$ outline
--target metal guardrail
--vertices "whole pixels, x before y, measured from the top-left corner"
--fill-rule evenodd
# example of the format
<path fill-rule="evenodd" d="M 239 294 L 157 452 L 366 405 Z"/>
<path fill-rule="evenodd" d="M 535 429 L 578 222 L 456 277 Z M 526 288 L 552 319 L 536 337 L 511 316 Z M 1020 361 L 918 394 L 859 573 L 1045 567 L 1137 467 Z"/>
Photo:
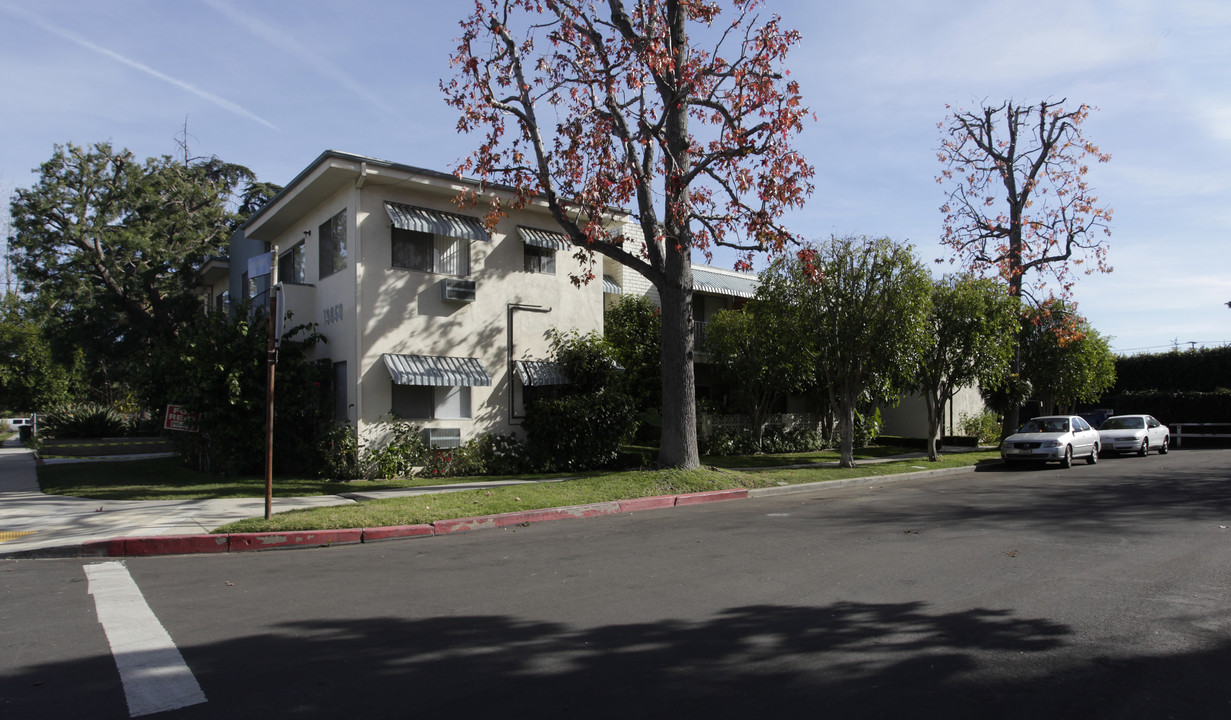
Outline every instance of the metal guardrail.
<path fill-rule="evenodd" d="M 1185 428 L 1226 428 L 1231 429 L 1231 422 L 1225 423 L 1168 423 L 1168 426 L 1174 430 L 1173 437 L 1177 448 L 1182 447 L 1182 443 Z M 1231 433 L 1189 432 L 1189 438 L 1231 438 Z"/>

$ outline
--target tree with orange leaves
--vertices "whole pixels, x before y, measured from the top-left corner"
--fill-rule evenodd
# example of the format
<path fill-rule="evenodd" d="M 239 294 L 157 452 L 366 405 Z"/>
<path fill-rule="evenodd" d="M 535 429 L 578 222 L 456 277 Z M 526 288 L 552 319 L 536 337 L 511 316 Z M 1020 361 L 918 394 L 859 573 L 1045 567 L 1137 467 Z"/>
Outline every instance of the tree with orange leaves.
<path fill-rule="evenodd" d="M 702 0 L 475 0 L 473 13 L 462 22 L 463 34 L 452 60 L 458 75 L 441 85 L 449 103 L 460 112 L 459 131 L 483 135 L 478 148 L 458 165 L 457 172 L 512 187 L 512 200 L 491 202 L 486 220 L 493 224 L 509 209 L 544 202 L 576 251 L 580 266 L 572 279 L 579 284 L 594 279 L 595 254 L 613 259 L 646 277 L 658 291 L 662 307 L 663 432 L 659 461 L 666 466 L 697 467 L 697 453 L 692 315 L 692 258 L 695 250 L 708 259 L 716 245 L 740 250 L 738 265 L 747 270 L 753 251 L 781 251 L 797 239 L 780 221 L 785 210 L 801 206 L 811 191 L 812 166 L 791 145 L 810 115 L 784 64 L 788 51 L 800 41 L 798 32 L 783 27 L 779 16 L 758 17 L 759 0 L 735 0 L 730 22 L 721 22 L 719 4 Z M 626 209 L 629 222 L 613 222 L 613 207 Z"/>
<path fill-rule="evenodd" d="M 1105 163 L 1111 158 L 1083 136 L 1082 125 L 1092 109 L 1085 104 L 1067 110 L 1063 99 L 1058 102 L 1043 101 L 1035 105 L 1020 105 L 1010 101 L 973 111 L 955 110 L 939 127 L 943 136 L 938 158 L 944 167 L 936 182 L 951 186 L 941 210 L 944 216 L 942 240 L 973 273 L 994 272 L 1006 281 L 1011 294 L 1038 306 L 1035 294 L 1045 290 L 1067 300 L 1073 288 L 1072 267 L 1083 268 L 1087 274 L 1112 271 L 1106 256 L 1112 209 L 1100 203 L 1087 182 L 1090 161 Z M 1021 376 L 1020 334 L 1010 373 L 1012 381 Z M 1016 430 L 1018 415 L 1015 404 L 1005 416 L 1005 433 Z"/>

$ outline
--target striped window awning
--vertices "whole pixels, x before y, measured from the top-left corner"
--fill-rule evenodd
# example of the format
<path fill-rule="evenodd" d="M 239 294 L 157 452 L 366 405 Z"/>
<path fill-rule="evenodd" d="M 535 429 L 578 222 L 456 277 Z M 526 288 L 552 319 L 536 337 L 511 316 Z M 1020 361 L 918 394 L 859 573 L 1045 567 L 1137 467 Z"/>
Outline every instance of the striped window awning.
<path fill-rule="evenodd" d="M 562 373 L 557 364 L 549 361 L 527 360 L 518 360 L 514 362 L 514 367 L 518 377 L 525 387 L 532 387 L 569 384 L 569 379 Z"/>
<path fill-rule="evenodd" d="M 392 354 L 384 354 L 383 359 L 394 383 L 399 385 L 422 386 L 489 386 L 493 385 L 491 377 L 476 358 L 469 358 Z"/>
<path fill-rule="evenodd" d="M 603 275 L 603 292 L 609 294 L 622 294 L 623 292 L 622 288 L 611 275 Z"/>
<path fill-rule="evenodd" d="M 481 220 L 477 218 L 424 208 L 417 207 L 386 201 L 385 207 L 394 227 L 399 229 L 478 241 L 490 242 L 491 238 Z"/>
<path fill-rule="evenodd" d="M 754 275 L 743 273 L 722 273 L 695 266 L 693 266 L 693 290 L 719 295 L 747 298 L 754 297 L 759 284 L 758 278 Z"/>
<path fill-rule="evenodd" d="M 565 235 L 561 233 L 526 227 L 518 226 L 517 230 L 526 245 L 556 250 L 567 250 L 570 246 Z"/>

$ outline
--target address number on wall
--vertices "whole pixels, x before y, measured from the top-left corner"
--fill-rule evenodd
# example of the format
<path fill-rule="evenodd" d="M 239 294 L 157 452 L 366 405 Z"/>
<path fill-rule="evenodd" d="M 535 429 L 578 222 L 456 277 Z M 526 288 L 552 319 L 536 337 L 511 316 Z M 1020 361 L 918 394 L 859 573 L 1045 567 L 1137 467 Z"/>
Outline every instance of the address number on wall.
<path fill-rule="evenodd" d="M 343 303 L 337 303 L 339 304 L 323 309 L 323 324 L 328 325 L 341 321 L 343 316 Z"/>

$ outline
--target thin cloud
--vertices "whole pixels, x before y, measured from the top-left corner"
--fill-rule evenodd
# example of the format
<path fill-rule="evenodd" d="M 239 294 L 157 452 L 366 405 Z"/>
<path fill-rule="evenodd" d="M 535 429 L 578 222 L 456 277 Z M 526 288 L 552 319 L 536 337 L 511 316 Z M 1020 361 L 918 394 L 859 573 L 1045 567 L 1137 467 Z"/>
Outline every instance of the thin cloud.
<path fill-rule="evenodd" d="M 334 81 L 381 111 L 393 116 L 399 114 L 382 97 L 366 88 L 357 80 L 337 66 L 323 59 L 316 46 L 305 45 L 302 40 L 289 35 L 277 27 L 237 8 L 224 0 L 201 0 L 205 4 L 239 27 L 250 33 L 265 43 L 293 57 L 302 64 L 313 68 L 322 75 Z"/>
<path fill-rule="evenodd" d="M 68 30 L 54 25 L 28 10 L 7 5 L 0 5 L 0 9 L 18 17 L 48 32 L 58 36 L 88 50 L 98 53 L 115 61 L 186 91 L 223 109 L 256 122 L 275 131 L 281 130 L 276 125 L 237 104 L 158 71 L 146 65 L 92 42 L 87 39 Z"/>

